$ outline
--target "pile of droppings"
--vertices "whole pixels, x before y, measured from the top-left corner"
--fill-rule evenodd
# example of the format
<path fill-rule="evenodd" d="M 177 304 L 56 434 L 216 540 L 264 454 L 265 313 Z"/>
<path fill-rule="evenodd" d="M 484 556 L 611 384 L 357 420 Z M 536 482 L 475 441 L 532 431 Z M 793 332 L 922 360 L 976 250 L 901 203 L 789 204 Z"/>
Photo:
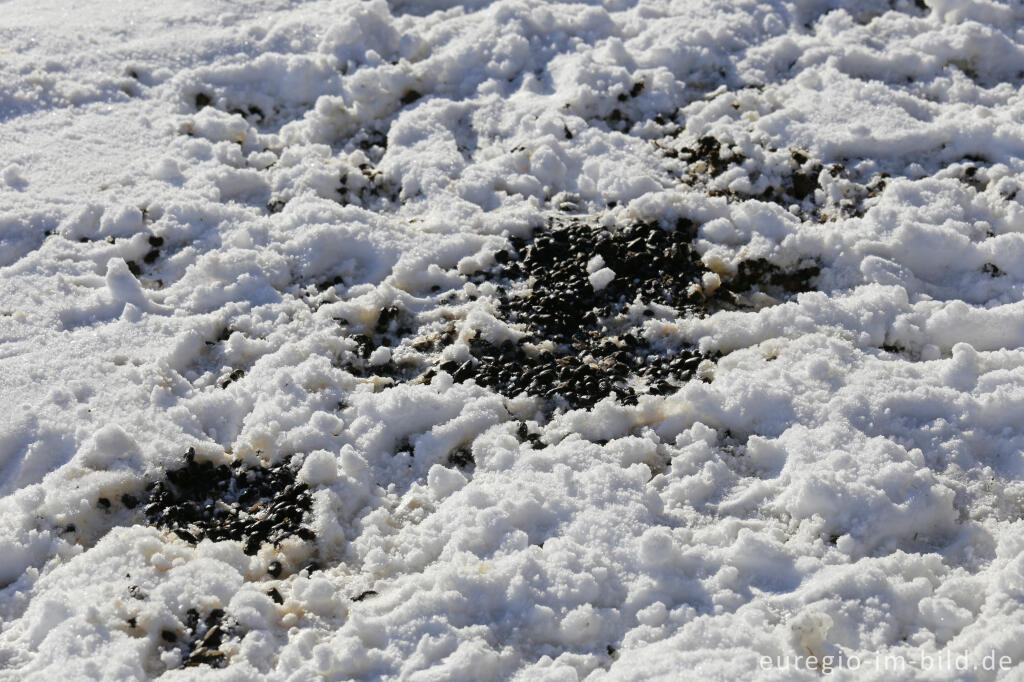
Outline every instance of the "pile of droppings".
<path fill-rule="evenodd" d="M 193 544 L 207 538 L 215 542 L 230 540 L 243 542 L 245 554 L 256 554 L 265 543 L 276 545 L 291 535 L 308 542 L 316 538 L 313 531 L 301 523 L 310 509 L 311 497 L 307 483 L 297 482 L 295 469 L 286 462 L 267 467 L 249 466 L 239 461 L 217 465 L 207 461 L 197 461 L 194 448 L 185 453 L 185 466 L 167 471 L 165 479 L 149 483 L 146 487 L 149 497 L 144 508 L 149 523 L 170 530 L 181 539 Z"/>

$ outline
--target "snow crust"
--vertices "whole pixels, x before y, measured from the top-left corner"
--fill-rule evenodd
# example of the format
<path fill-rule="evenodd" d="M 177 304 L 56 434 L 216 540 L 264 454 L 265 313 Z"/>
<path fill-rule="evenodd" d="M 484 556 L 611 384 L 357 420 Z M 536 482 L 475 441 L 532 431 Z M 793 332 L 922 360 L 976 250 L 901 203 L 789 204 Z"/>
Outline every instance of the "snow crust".
<path fill-rule="evenodd" d="M 0 666 L 11 679 L 519 679 L 523 680 L 818 679 L 821 671 L 761 665 L 762 657 L 968 654 L 977 664 L 990 652 L 1024 661 L 1024 430 L 1024 98 L 1024 8 L 988 0 L 801 2 L 624 0 L 571 4 L 521 0 L 463 3 L 358 1 L 117 3 L 7 0 L 0 21 L 0 538 Z M 554 211 L 576 212 L 609 226 L 636 220 L 694 220 L 704 261 L 723 277 L 752 257 L 784 266 L 811 259 L 823 265 L 816 289 L 777 305 L 645 323 L 648 337 L 724 355 L 676 394 L 567 412 L 538 423 L 536 406 L 439 373 L 430 383 L 376 387 L 331 364 L 354 344 L 339 333 L 335 317 L 371 324 L 389 304 L 453 315 L 461 329 L 504 339 L 517 333 L 493 318 L 485 292 L 472 304 L 447 308 L 430 292 L 433 285 L 478 292 L 465 277 L 490 264 L 508 236 L 525 235 Z M 283 604 L 266 595 L 268 555 L 246 556 L 237 542 L 188 544 L 126 510 L 97 508 L 174 465 L 190 445 L 203 457 L 274 461 L 300 453 L 300 477 L 314 488 L 316 543 L 331 565 L 276 582 Z M 226 609 L 244 629 L 225 669 L 189 668 L 159 640 L 196 606 Z M 678 114 L 680 145 L 713 135 L 745 160 L 702 184 L 680 182 L 686 164 L 656 151 L 667 128 L 653 118 Z M 791 149 L 822 162 L 815 189 L 801 204 L 729 200 L 728 192 L 757 196 L 791 170 Z M 862 200 L 862 212 L 815 219 L 811 205 L 837 205 L 884 172 L 884 187 Z M 306 285 L 337 277 L 336 300 L 314 309 L 305 300 Z M 373 165 L 358 136 L 382 121 L 387 140 Z M 163 239 L 160 260 L 139 279 L 128 269 L 151 250 L 150 235 Z M 833 670 L 836 679 L 894 679 L 868 665 Z M 909 667 L 901 678 L 964 679 L 962 672 Z M 445 457 L 462 447 L 476 460 L 470 474 L 444 465 Z M 518 418 L 542 435 L 537 449 L 515 437 Z M 594 261 L 590 281 L 600 290 L 615 273 Z M 632 122 L 622 131 L 610 123 L 614 109 Z M 128 584 L 140 585 L 149 599 L 130 599 Z M 971 668 L 974 680 L 1007 673 Z M 220 388 L 233 367 L 245 375 Z M 842 162 L 851 180 L 828 173 Z"/>

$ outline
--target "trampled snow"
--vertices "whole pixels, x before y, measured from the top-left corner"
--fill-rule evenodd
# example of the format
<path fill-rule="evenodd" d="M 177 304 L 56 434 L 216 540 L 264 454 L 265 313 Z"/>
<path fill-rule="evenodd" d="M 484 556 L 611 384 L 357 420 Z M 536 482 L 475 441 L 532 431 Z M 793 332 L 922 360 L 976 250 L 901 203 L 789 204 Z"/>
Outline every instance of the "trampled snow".
<path fill-rule="evenodd" d="M 574 4 L 519 0 L 461 3 L 359 0 L 151 3 L 5 0 L 0 9 L 0 679 L 592 679 L 997 679 L 1024 659 L 1024 97 L 1024 7 L 987 0 L 735 2 L 624 0 Z M 697 348 L 705 358 L 691 380 L 664 393 L 549 410 L 538 396 L 507 396 L 443 368 L 413 381 L 387 378 L 388 367 L 468 362 L 473 338 L 519 344 L 525 330 L 502 318 L 491 273 L 498 253 L 553 219 L 574 219 L 613 231 L 631 223 L 694 224 L 705 273 L 693 290 L 710 298 L 758 258 L 785 273 L 815 263 L 811 291 L 755 290 L 706 316 L 630 308 L 651 348 Z M 240 540 L 188 539 L 146 519 L 146 486 L 175 470 L 190 447 L 197 461 L 258 467 L 292 462 L 312 497 L 308 539 L 292 536 L 248 554 Z M 410 341 L 361 350 L 359 338 L 391 307 L 449 343 L 428 351 Z M 223 667 L 193 664 L 195 618 L 224 618 Z M 624 276 L 596 255 L 583 275 L 598 294 Z"/>

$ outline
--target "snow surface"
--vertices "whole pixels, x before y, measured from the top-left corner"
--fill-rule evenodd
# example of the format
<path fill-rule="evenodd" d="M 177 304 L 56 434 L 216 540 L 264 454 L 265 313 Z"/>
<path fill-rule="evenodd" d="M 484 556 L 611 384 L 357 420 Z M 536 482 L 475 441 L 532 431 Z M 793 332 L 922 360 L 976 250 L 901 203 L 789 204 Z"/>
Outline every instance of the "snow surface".
<path fill-rule="evenodd" d="M 968 654 L 974 666 L 991 652 L 1024 662 L 1024 301 L 1024 7 L 985 0 L 732 2 L 608 0 L 602 3 L 373 1 L 127 2 L 6 0 L 0 7 L 0 671 L 2 679 L 491 679 L 818 679 L 821 671 L 761 665 L 761 657 Z M 647 336 L 724 353 L 699 382 L 628 408 L 610 400 L 533 425 L 545 441 L 535 450 L 515 437 L 517 419 L 534 419 L 537 405 L 439 374 L 432 382 L 377 387 L 331 364 L 350 344 L 334 318 L 372 322 L 389 303 L 457 318 L 462 333 L 509 334 L 490 314 L 486 297 L 449 307 L 430 287 L 477 289 L 464 277 L 491 263 L 494 251 L 562 209 L 579 211 L 606 225 L 685 216 L 698 223 L 703 260 L 725 276 L 742 260 L 762 257 L 782 266 L 813 258 L 823 266 L 816 289 L 778 305 L 646 323 Z M 305 558 L 298 543 L 281 547 L 287 578 L 268 578 L 269 551 L 247 557 L 237 542 L 188 544 L 126 510 L 96 507 L 175 466 L 188 446 L 210 460 L 305 457 L 299 477 L 313 486 L 317 551 L 333 561 L 324 571 L 293 573 Z M 226 609 L 244 630 L 225 669 L 181 668 L 180 653 L 159 639 L 194 606 Z M 681 182 L 687 165 L 657 152 L 674 123 L 657 124 L 656 113 L 677 121 L 680 146 L 712 135 L 746 160 L 705 182 Z M 751 198 L 792 170 L 791 149 L 823 163 L 814 195 L 790 207 Z M 900 673 L 835 665 L 836 679 L 993 679 L 1009 672 L 910 667 Z M 816 218 L 812 206 L 836 206 L 884 172 L 887 180 L 855 210 Z M 342 276 L 333 301 L 314 309 L 303 295 L 308 284 Z M 164 239 L 160 259 L 136 279 L 126 262 L 142 262 L 151 234 Z M 470 449 L 477 465 L 470 474 L 442 464 L 459 446 Z M 376 124 L 387 136 L 370 155 L 357 142 Z M 614 274 L 593 263 L 595 289 Z M 614 109 L 630 119 L 630 128 L 609 124 Z M 131 600 L 128 583 L 141 585 L 149 599 Z M 263 117 L 228 113 L 253 105 Z M 233 367 L 246 373 L 222 390 Z M 196 111 L 198 92 L 215 105 Z M 406 438 L 414 455 L 393 454 Z M 850 179 L 828 172 L 842 162 Z"/>

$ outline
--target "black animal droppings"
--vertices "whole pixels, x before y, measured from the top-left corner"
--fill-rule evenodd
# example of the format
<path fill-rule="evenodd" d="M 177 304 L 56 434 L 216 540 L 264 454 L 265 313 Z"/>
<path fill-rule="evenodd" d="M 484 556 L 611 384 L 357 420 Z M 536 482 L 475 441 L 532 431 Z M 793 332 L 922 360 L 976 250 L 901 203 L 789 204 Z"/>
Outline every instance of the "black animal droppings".
<path fill-rule="evenodd" d="M 110 500 L 104 497 L 100 497 L 97 501 L 98 507 L 105 509 L 109 509 L 111 505 Z"/>
<path fill-rule="evenodd" d="M 388 328 L 391 321 L 397 318 L 400 314 L 400 310 L 394 306 L 390 306 L 382 309 L 378 317 L 376 328 L 377 333 L 384 333 Z"/>
<path fill-rule="evenodd" d="M 225 666 L 227 662 L 225 653 L 218 651 L 212 651 L 204 647 L 194 649 L 192 654 L 184 661 L 183 666 L 188 667 L 202 665 L 208 665 L 214 668 L 220 668 Z"/>
<path fill-rule="evenodd" d="M 626 405 L 637 404 L 640 393 L 667 394 L 694 379 L 696 365 L 716 355 L 704 355 L 694 348 L 678 348 L 667 354 L 655 351 L 641 333 L 643 318 L 656 316 L 655 307 L 665 315 L 696 316 L 745 305 L 739 294 L 758 287 L 778 296 L 808 290 L 820 270 L 815 264 L 784 270 L 765 261 L 747 261 L 712 294 L 705 294 L 699 285 L 708 272 L 693 244 L 698 226 L 686 217 L 676 218 L 673 230 L 655 222 L 638 222 L 610 230 L 582 219 L 555 217 L 527 237 L 510 237 L 510 246 L 495 253 L 495 265 L 479 277 L 499 284 L 494 297 L 498 317 L 525 332 L 521 339 L 495 344 L 478 337 L 469 340 L 470 358 L 440 363 L 435 369 L 450 373 L 456 382 L 474 380 L 511 398 L 524 393 L 549 400 L 549 406 L 590 407 L 609 396 Z M 702 159 L 717 173 L 737 159 L 722 160 L 720 143 L 710 136 L 701 138 L 689 153 L 690 161 Z M 599 291 L 589 281 L 589 261 L 599 255 L 617 276 Z M 541 442 L 520 425 L 518 436 L 536 445 Z M 534 344 L 547 341 L 547 349 L 539 352 Z M 816 175 L 807 174 L 816 185 Z"/>
<path fill-rule="evenodd" d="M 224 632 L 220 625 L 216 623 L 221 619 L 218 619 L 212 624 L 210 624 L 208 617 L 207 622 L 209 628 L 204 636 L 203 635 L 202 644 L 204 647 L 216 649 L 221 645 L 224 636 Z"/>
<path fill-rule="evenodd" d="M 143 259 L 146 264 L 151 264 L 156 261 L 159 257 L 160 253 L 159 249 L 154 248 L 145 255 Z"/>
<path fill-rule="evenodd" d="M 123 506 L 128 509 L 134 509 L 138 504 L 138 500 L 135 496 L 126 493 L 122 495 L 120 499 Z"/>
<path fill-rule="evenodd" d="M 284 600 L 277 588 L 271 588 L 267 593 L 276 604 L 283 604 Z"/>
<path fill-rule="evenodd" d="M 170 630 L 161 630 L 161 638 L 165 641 L 169 643 L 173 643 L 177 641 L 177 634 Z"/>
<path fill-rule="evenodd" d="M 210 105 L 212 101 L 211 97 L 207 93 L 200 92 L 195 95 L 194 100 L 196 109 L 199 110 L 205 107 Z"/>
<path fill-rule="evenodd" d="M 473 376 L 473 364 L 471 360 L 468 360 L 457 368 L 452 375 L 455 381 L 460 382 L 467 380 Z"/>
<path fill-rule="evenodd" d="M 154 482 L 144 508 L 147 519 L 151 524 L 171 531 L 184 541 L 194 544 L 205 538 L 217 542 L 229 540 L 242 542 L 245 554 L 255 555 L 265 542 L 278 542 L 294 535 L 306 540 L 314 537 L 312 531 L 301 526 L 305 514 L 309 512 L 312 499 L 306 484 L 296 482 L 296 470 L 289 461 L 267 467 L 235 462 L 230 466 L 197 461 L 193 448 L 185 456 L 183 466 L 166 472 L 165 479 Z"/>
<path fill-rule="evenodd" d="M 172 531 L 180 538 L 186 542 L 194 544 L 198 542 L 195 536 L 191 533 L 183 529 L 177 528 Z"/>
<path fill-rule="evenodd" d="M 378 595 L 378 592 L 374 590 L 367 590 L 352 598 L 352 601 L 356 602 L 360 602 L 364 600 L 369 597 Z"/>
<path fill-rule="evenodd" d="M 148 243 L 153 247 L 159 247 L 163 245 L 164 241 L 163 237 L 155 236 L 156 235 L 148 237 Z"/>
<path fill-rule="evenodd" d="M 204 619 L 196 609 L 189 609 L 186 615 L 187 629 L 184 645 L 186 655 L 182 667 L 192 667 L 202 665 L 208 665 L 214 668 L 224 667 L 227 663 L 227 655 L 218 649 L 226 638 L 236 636 L 236 621 L 225 618 L 225 612 L 221 609 L 212 609 Z"/>
<path fill-rule="evenodd" d="M 793 174 L 791 179 L 793 184 L 792 195 L 801 201 L 807 197 L 813 195 L 818 186 L 817 175 L 798 171 Z"/>
<path fill-rule="evenodd" d="M 448 463 L 460 469 L 465 469 L 475 464 L 475 460 L 472 454 L 468 451 L 464 449 L 459 449 L 449 454 L 448 459 Z"/>
<path fill-rule="evenodd" d="M 280 561 L 274 560 L 269 565 L 267 571 L 268 574 L 273 577 L 276 578 L 280 576 L 282 572 L 282 565 Z"/>
<path fill-rule="evenodd" d="M 223 381 L 220 385 L 222 389 L 227 387 L 227 386 L 245 376 L 245 370 L 237 369 L 232 371 L 228 378 Z"/>
<path fill-rule="evenodd" d="M 132 274 L 137 277 L 141 274 L 141 269 L 135 261 L 131 260 L 126 262 L 127 267 Z"/>

